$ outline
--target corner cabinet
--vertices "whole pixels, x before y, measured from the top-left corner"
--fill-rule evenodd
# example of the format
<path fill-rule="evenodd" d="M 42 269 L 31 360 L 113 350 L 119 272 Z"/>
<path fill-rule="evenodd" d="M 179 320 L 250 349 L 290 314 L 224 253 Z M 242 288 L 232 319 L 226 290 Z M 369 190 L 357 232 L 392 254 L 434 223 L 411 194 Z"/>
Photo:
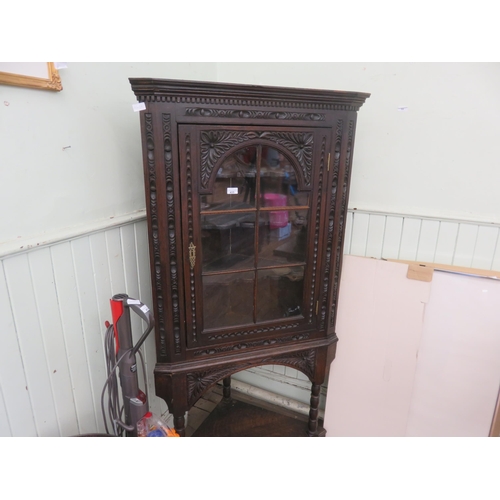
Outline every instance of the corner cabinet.
<path fill-rule="evenodd" d="M 226 397 L 230 394 L 230 374 L 252 367 L 273 364 L 290 366 L 304 373 L 312 383 L 310 414 L 303 435 L 318 435 L 319 390 L 336 349 L 335 319 L 340 279 L 345 223 L 357 112 L 369 94 L 362 93 L 139 78 L 129 79 L 137 99 L 147 107 L 141 114 L 141 124 L 156 335 L 157 360 L 155 378 L 156 393 L 166 401 L 180 436 L 185 434 L 184 416 L 206 390 L 223 378 Z"/>

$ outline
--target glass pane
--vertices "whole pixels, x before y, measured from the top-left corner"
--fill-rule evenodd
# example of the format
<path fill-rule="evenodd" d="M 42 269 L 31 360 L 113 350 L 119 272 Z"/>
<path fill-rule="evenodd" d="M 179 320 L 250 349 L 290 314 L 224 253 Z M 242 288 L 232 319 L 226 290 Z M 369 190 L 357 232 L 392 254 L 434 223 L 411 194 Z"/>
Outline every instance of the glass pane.
<path fill-rule="evenodd" d="M 257 294 L 257 322 L 299 316 L 303 314 L 302 308 L 303 296 L 304 266 L 299 266 L 295 267 L 281 268 L 269 270 L 262 270 L 258 271 Z"/>
<path fill-rule="evenodd" d="M 308 226 L 308 211 L 284 210 L 286 211 L 266 212 L 261 212 L 261 218 L 264 222 L 263 227 L 259 235 L 259 246 L 258 267 L 292 263 L 298 263 L 305 262 Z"/>
<path fill-rule="evenodd" d="M 203 272 L 254 268 L 255 226 L 255 213 L 241 213 L 205 215 L 201 216 L 202 256 L 202 268 Z"/>
<path fill-rule="evenodd" d="M 263 147 L 260 175 L 261 182 L 260 189 L 262 206 L 309 206 L 309 194 L 307 193 L 298 191 L 297 180 L 295 172 L 287 158 L 280 152 L 276 149 L 269 147 Z"/>
<path fill-rule="evenodd" d="M 253 323 L 254 273 L 254 272 L 244 272 L 219 275 L 203 276 L 203 295 L 204 329 L 227 327 Z"/>
<path fill-rule="evenodd" d="M 255 207 L 255 178 L 257 151 L 256 147 L 247 147 L 239 150 L 235 153 L 224 160 L 217 173 L 212 194 L 201 196 L 201 210 L 221 210 Z"/>

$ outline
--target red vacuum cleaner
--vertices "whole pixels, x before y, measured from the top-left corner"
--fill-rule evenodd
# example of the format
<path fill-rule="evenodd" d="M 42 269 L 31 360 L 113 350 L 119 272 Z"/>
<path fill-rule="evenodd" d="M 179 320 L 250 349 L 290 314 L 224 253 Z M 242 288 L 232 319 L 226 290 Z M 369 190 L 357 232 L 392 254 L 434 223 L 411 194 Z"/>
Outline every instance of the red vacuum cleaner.
<path fill-rule="evenodd" d="M 105 347 L 106 365 L 108 376 L 101 395 L 101 406 L 106 432 L 115 436 L 140 437 L 175 437 L 177 433 L 149 411 L 148 403 L 147 388 L 143 392 L 139 387 L 136 354 L 140 356 L 144 381 L 146 381 L 145 364 L 140 348 L 154 327 L 154 317 L 149 308 L 139 300 L 130 297 L 126 294 L 116 294 L 110 300 L 113 324 L 106 322 Z M 146 329 L 136 344 L 133 343 L 130 310 L 138 315 L 146 324 Z M 117 370 L 119 374 L 122 399 L 120 403 L 117 379 Z M 105 394 L 107 390 L 108 396 L 106 413 L 105 406 Z M 108 416 L 111 423 L 112 433 L 108 427 Z"/>

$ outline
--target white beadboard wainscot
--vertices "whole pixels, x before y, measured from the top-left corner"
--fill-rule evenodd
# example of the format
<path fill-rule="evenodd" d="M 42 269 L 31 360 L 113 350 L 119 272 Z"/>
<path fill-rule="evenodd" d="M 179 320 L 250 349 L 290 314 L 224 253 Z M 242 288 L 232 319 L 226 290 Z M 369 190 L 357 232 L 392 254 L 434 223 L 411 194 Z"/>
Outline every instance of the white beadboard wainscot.
<path fill-rule="evenodd" d="M 105 320 L 112 322 L 109 301 L 114 294 L 125 293 L 152 306 L 146 220 L 142 219 L 117 227 L 113 227 L 30 250 L 6 256 L 0 261 L 0 329 L 2 336 L 2 348 L 0 352 L 0 436 L 66 436 L 105 432 L 101 410 L 101 394 L 106 378 L 104 347 Z M 147 384 L 151 410 L 160 415 L 166 411 L 165 403 L 154 396 L 153 370 L 155 361 L 154 337 L 151 333 L 143 349 L 147 372 Z M 133 333 L 136 341 L 145 329 L 137 315 L 132 315 Z M 141 388 L 145 388 L 140 369 Z"/>

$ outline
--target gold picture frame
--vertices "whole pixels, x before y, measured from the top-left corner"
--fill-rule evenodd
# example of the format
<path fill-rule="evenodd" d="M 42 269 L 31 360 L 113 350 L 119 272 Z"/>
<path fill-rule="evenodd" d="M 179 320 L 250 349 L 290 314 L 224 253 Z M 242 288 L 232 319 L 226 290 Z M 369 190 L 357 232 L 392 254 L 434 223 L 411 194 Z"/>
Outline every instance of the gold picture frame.
<path fill-rule="evenodd" d="M 23 66 L 22 73 L 2 71 L 9 63 L 0 63 L 0 84 L 18 86 L 36 89 L 39 89 L 55 91 L 60 91 L 63 89 L 58 71 L 53 62 L 48 62 L 44 63 L 22 63 Z M 40 73 L 40 68 L 44 69 L 43 64 L 46 64 L 46 76 L 33 76 Z"/>

